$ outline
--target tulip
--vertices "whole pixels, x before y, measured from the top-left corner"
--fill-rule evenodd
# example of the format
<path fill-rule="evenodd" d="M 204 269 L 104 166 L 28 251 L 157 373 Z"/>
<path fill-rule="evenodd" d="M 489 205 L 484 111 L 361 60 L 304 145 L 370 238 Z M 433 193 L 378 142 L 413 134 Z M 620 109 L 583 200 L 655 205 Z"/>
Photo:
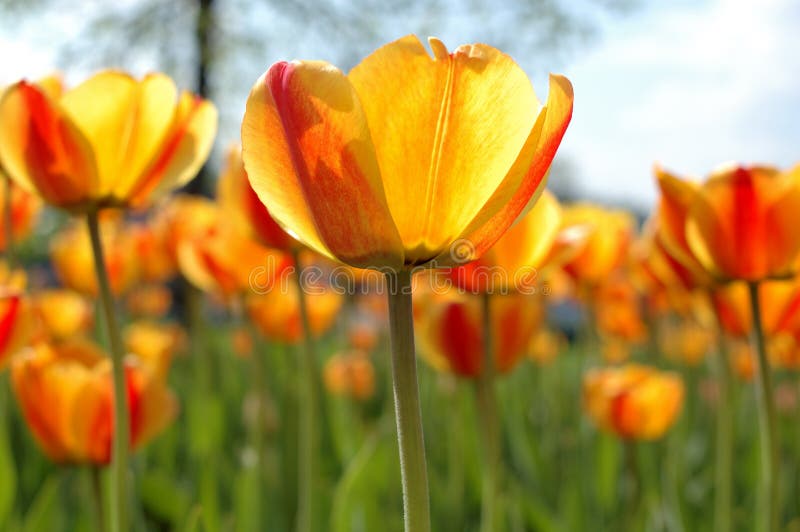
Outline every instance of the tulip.
<path fill-rule="evenodd" d="M 348 397 L 362 402 L 373 396 L 375 388 L 375 373 L 374 368 L 366 353 L 356 351 L 349 353 L 340 353 L 333 356 L 326 362 L 323 374 L 323 380 L 328 391 L 333 395 Z"/>
<path fill-rule="evenodd" d="M 20 81 L 7 90 L 0 100 L 0 160 L 7 174 L 24 188 L 39 195 L 49 204 L 87 218 L 99 290 L 113 358 L 115 425 L 111 518 L 113 532 L 123 532 L 129 528 L 127 512 L 127 466 L 128 428 L 122 339 L 117 322 L 99 228 L 99 211 L 105 208 L 141 206 L 192 179 L 208 157 L 217 126 L 217 113 L 212 103 L 186 92 L 179 95 L 172 80 L 162 74 L 150 74 L 139 80 L 119 71 L 106 70 L 95 75 L 74 88 L 58 94 L 25 81 Z"/>
<path fill-rule="evenodd" d="M 90 234 L 86 225 L 76 220 L 53 237 L 50 244 L 50 257 L 57 276 L 64 286 L 88 296 L 95 297 L 99 296 L 99 287 L 96 274 L 93 251 Z M 112 294 L 119 295 L 127 291 L 138 278 L 139 273 L 135 249 L 132 244 L 130 234 L 122 224 L 122 220 L 115 217 L 104 217 L 100 222 L 100 237 L 105 251 L 104 266 L 109 278 Z"/>
<path fill-rule="evenodd" d="M 39 320 L 41 331 L 41 337 L 56 342 L 67 340 L 85 333 L 90 329 L 93 323 L 93 308 L 89 301 L 79 293 L 71 290 L 61 289 L 52 289 L 36 292 L 32 297 L 32 303 Z"/>
<path fill-rule="evenodd" d="M 178 262 L 181 273 L 194 285 L 204 291 L 220 295 L 229 300 L 252 291 L 268 291 L 272 289 L 275 282 L 292 264 L 291 258 L 284 253 L 264 247 L 235 231 L 234 227 L 226 222 L 222 211 L 217 211 L 216 216 L 204 227 L 197 227 L 195 231 L 182 240 L 178 246 Z"/>
<path fill-rule="evenodd" d="M 577 204 L 563 209 L 563 222 L 564 226 L 585 225 L 589 227 L 586 243 L 580 252 L 564 265 L 564 270 L 580 285 L 586 288 L 590 288 L 605 279 L 623 264 L 627 257 L 633 238 L 635 222 L 631 215 L 624 211 L 610 210 L 590 204 Z"/>
<path fill-rule="evenodd" d="M 257 328 L 266 338 L 289 344 L 299 343 L 303 336 L 299 296 L 296 291 L 276 286 L 264 294 L 247 296 L 245 305 L 249 316 Z M 329 330 L 335 322 L 343 303 L 342 295 L 322 287 L 317 287 L 305 294 L 308 304 L 308 329 L 311 335 L 319 336 Z"/>
<path fill-rule="evenodd" d="M 682 407 L 684 394 L 684 386 L 680 376 L 671 372 L 663 372 L 649 367 L 636 364 L 630 364 L 625 366 L 592 370 L 585 375 L 583 383 L 583 400 L 585 409 L 593 421 L 601 428 L 612 432 L 625 439 L 650 440 L 660 439 L 674 422 Z"/>
<path fill-rule="evenodd" d="M 232 221 L 240 232 L 253 238 L 268 247 L 290 252 L 300 246 L 299 242 L 290 236 L 272 217 L 253 189 L 248 178 L 242 159 L 241 147 L 235 145 L 228 148 L 225 165 L 218 181 L 217 194 L 218 201 L 223 210 L 230 215 Z"/>
<path fill-rule="evenodd" d="M 183 330 L 177 324 L 161 323 L 145 320 L 140 320 L 128 324 L 123 333 L 124 340 L 127 351 L 136 355 L 140 361 L 151 369 L 156 376 L 162 379 L 166 379 L 168 371 L 175 353 L 179 352 L 185 346 L 186 336 Z"/>
<path fill-rule="evenodd" d="M 104 465 L 110 462 L 114 419 L 111 368 L 110 359 L 99 347 L 87 341 L 74 340 L 67 343 L 55 345 L 41 343 L 28 350 L 13 363 L 12 370 L 13 389 L 25 418 L 37 442 L 48 457 L 55 462 Z M 177 401 L 162 379 L 158 378 L 133 358 L 128 358 L 125 365 L 125 380 L 127 393 L 130 400 L 130 444 L 135 449 L 140 448 L 170 424 L 177 412 Z"/>
<path fill-rule="evenodd" d="M 142 280 L 152 283 L 160 283 L 167 282 L 175 276 L 177 271 L 177 266 L 167 244 L 166 224 L 156 223 L 151 222 L 132 226 L 129 230 L 138 264 L 138 269 Z"/>
<path fill-rule="evenodd" d="M 800 248 L 800 235 L 795 229 L 800 211 L 800 165 L 784 173 L 772 167 L 756 166 L 726 165 L 715 170 L 703 185 L 683 186 L 681 209 L 686 212 L 685 231 L 681 236 L 699 265 L 718 282 L 745 281 L 748 286 L 752 320 L 753 341 L 758 357 L 757 401 L 761 426 L 762 450 L 764 454 L 761 488 L 759 492 L 759 524 L 765 532 L 775 531 L 779 527 L 780 499 L 778 432 L 767 349 L 759 300 L 759 287 L 765 280 L 786 278 L 796 273 Z M 677 179 L 661 178 L 663 182 L 677 183 Z"/>
<path fill-rule="evenodd" d="M 422 294 L 415 306 L 415 323 L 419 339 L 420 353 L 425 360 L 437 370 L 451 372 L 461 377 L 477 379 L 484 367 L 482 314 L 479 298 L 451 291 L 445 294 Z M 491 335 L 494 340 L 494 368 L 501 374 L 509 373 L 527 352 L 531 338 L 543 321 L 543 307 L 534 295 L 510 294 L 492 299 L 491 326 Z"/>
<path fill-rule="evenodd" d="M 415 266 L 464 262 L 480 257 L 510 226 L 544 184 L 546 174 L 572 113 L 572 87 L 566 78 L 551 75 L 547 106 L 539 106 L 527 76 L 510 58 L 488 45 L 465 45 L 450 53 L 439 39 L 429 39 L 433 57 L 415 36 L 408 36 L 379 48 L 346 75 L 325 61 L 276 62 L 254 85 L 249 97 L 242 126 L 243 159 L 252 187 L 278 223 L 303 243 L 322 254 L 353 266 L 385 268 L 394 288 L 390 290 L 394 378 L 406 530 L 424 532 L 430 529 L 427 481 L 413 350 L 409 269 Z"/>
<path fill-rule="evenodd" d="M 44 89 L 26 81 L 21 81 L 9 88 L 0 101 L 0 158 L 9 176 L 26 189 L 37 192 L 47 203 L 75 212 L 86 212 L 104 207 L 136 205 L 181 186 L 194 177 L 208 156 L 216 130 L 217 114 L 212 104 L 187 92 L 178 95 L 174 83 L 164 74 L 150 74 L 139 80 L 119 71 L 103 71 L 58 96 L 51 95 Z"/>

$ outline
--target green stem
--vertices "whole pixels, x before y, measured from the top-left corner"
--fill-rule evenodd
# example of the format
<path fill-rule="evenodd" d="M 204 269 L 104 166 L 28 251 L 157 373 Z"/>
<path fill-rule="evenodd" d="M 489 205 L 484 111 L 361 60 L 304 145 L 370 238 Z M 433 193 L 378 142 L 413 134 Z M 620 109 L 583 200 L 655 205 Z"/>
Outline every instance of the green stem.
<path fill-rule="evenodd" d="M 388 297 L 392 359 L 393 386 L 405 516 L 405 532 L 430 532 L 430 514 L 427 473 L 421 412 L 416 370 L 411 291 L 411 273 L 404 270 L 387 274 L 386 279 Z"/>
<path fill-rule="evenodd" d="M 734 444 L 733 435 L 733 388 L 734 382 L 725 341 L 724 331 L 719 315 L 715 313 L 717 320 L 717 331 L 718 345 L 716 350 L 717 382 L 719 392 L 718 396 L 716 426 L 715 500 L 714 505 L 714 528 L 716 532 L 730 532 L 732 524 L 732 483 L 733 449 Z"/>
<path fill-rule="evenodd" d="M 758 294 L 759 290 L 758 282 L 750 281 L 748 285 L 749 289 L 753 334 L 752 338 L 758 361 L 756 385 L 756 397 L 758 412 L 761 449 L 761 464 L 762 470 L 758 501 L 758 510 L 755 514 L 760 517 L 758 527 L 761 532 L 776 532 L 779 528 L 780 495 L 779 490 L 779 458 L 778 437 L 771 370 L 767 355 Z"/>
<path fill-rule="evenodd" d="M 110 509 L 111 519 L 111 532 L 124 532 L 128 530 L 127 507 L 127 479 L 129 436 L 129 418 L 124 369 L 124 350 L 116 315 L 108 275 L 105 264 L 99 230 L 98 211 L 93 210 L 88 213 L 88 223 L 101 301 L 111 350 L 114 398 L 114 430 L 112 456 Z"/>
<path fill-rule="evenodd" d="M 483 464 L 481 523 L 480 528 L 481 532 L 492 532 L 497 529 L 496 525 L 498 520 L 495 510 L 498 493 L 498 480 L 500 465 L 500 436 L 497 403 L 494 386 L 495 368 L 491 322 L 491 297 L 487 292 L 481 295 L 482 308 L 483 354 L 483 362 L 476 385 L 477 404 L 481 427 L 479 431 L 481 437 L 484 455 Z"/>
<path fill-rule="evenodd" d="M 315 374 L 316 368 L 316 359 L 312 334 L 309 323 L 306 297 L 302 282 L 302 268 L 299 258 L 299 253 L 294 251 L 293 256 L 296 269 L 295 279 L 298 292 L 298 297 L 303 339 L 303 347 L 299 362 L 299 409 L 298 442 L 298 504 L 297 509 L 296 532 L 308 532 L 312 529 L 314 465 L 316 438 L 315 428 L 317 424 L 317 394 Z"/>
<path fill-rule="evenodd" d="M 97 466 L 94 465 L 89 467 L 92 493 L 95 505 L 97 528 L 97 532 L 105 532 L 107 528 L 106 524 L 101 477 L 101 469 Z"/>
<path fill-rule="evenodd" d="M 9 270 L 13 270 L 15 263 L 13 235 L 13 218 L 12 185 L 11 178 L 3 172 L 2 167 L 0 167 L 0 173 L 3 177 L 5 192 L 3 204 L 3 219 L 4 227 L 5 249 L 4 256 Z"/>

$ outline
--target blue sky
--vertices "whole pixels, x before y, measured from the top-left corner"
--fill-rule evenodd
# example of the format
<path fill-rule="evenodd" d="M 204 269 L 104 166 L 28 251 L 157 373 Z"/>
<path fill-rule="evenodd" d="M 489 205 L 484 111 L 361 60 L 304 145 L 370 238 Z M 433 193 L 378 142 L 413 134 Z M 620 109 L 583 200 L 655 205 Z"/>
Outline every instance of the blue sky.
<path fill-rule="evenodd" d="M 655 160 L 680 173 L 702 176 L 721 163 L 732 160 L 767 163 L 785 167 L 800 161 L 800 2 L 793 0 L 709 0 L 702 2 L 646 2 L 629 16 L 604 18 L 598 39 L 552 66 L 572 79 L 576 94 L 574 118 L 560 151 L 575 172 L 576 195 L 613 203 L 636 204 L 644 208 L 653 203 L 655 192 L 651 169 Z M 42 21 L 35 31 L 4 31 L 0 38 L 0 54 L 4 58 L 0 84 L 22 77 L 35 77 L 52 71 L 55 59 L 53 47 L 80 34 L 80 13 L 60 13 L 55 21 Z M 440 33 L 449 47 L 480 39 L 480 31 L 453 22 Z M 546 99 L 546 74 L 537 58 L 537 65 L 527 65 L 524 57 L 516 57 L 531 75 L 540 98 Z M 237 129 L 233 126 L 222 129 L 220 146 L 236 139 Z M 298 39 L 285 53 L 314 56 Z M 244 86 L 223 100 L 228 106 L 232 100 L 244 102 L 248 87 Z M 285 57 L 266 57 L 263 65 L 255 65 L 253 80 L 271 61 Z M 386 40 L 419 29 L 411 25 L 407 28 L 391 28 L 399 34 L 386 36 Z"/>

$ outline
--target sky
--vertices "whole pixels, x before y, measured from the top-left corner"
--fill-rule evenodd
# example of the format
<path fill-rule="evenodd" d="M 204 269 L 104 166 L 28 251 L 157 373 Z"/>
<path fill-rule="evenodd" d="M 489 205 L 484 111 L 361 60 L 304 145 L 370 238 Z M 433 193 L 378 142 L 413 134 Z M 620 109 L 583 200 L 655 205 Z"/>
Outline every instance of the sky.
<path fill-rule="evenodd" d="M 700 178 L 720 164 L 733 160 L 745 163 L 768 163 L 784 168 L 800 162 L 800 2 L 795 0 L 681 0 L 674 2 L 648 1 L 629 15 L 604 18 L 597 37 L 587 46 L 579 49 L 553 68 L 570 77 L 575 89 L 575 107 L 573 119 L 559 153 L 572 169 L 576 196 L 647 208 L 657 196 L 651 169 L 655 161 L 678 173 Z M 80 29 L 80 13 L 63 14 L 43 32 L 0 32 L 0 85 L 22 77 L 34 78 L 52 71 L 56 62 L 55 44 L 75 37 Z M 470 40 L 470 28 L 460 28 L 455 33 L 442 35 L 451 48 Z M 546 72 L 530 73 L 540 99 L 546 99 Z M 234 127 L 220 139 L 223 146 L 236 139 Z"/>

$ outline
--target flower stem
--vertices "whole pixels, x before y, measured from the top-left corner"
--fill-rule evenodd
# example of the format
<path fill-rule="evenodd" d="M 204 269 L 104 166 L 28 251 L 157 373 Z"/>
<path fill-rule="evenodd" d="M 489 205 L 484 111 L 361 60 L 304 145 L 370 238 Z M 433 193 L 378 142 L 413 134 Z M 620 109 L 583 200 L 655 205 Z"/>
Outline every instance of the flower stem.
<path fill-rule="evenodd" d="M 12 189 L 12 185 L 11 178 L 4 174 L 0 166 L 0 175 L 3 175 L 4 187 L 4 196 L 2 208 L 3 210 L 4 238 L 5 242 L 5 249 L 4 256 L 9 270 L 13 270 L 15 263 L 13 235 Z"/>
<path fill-rule="evenodd" d="M 387 282 L 392 360 L 393 386 L 405 516 L 405 532 L 430 532 L 430 513 L 424 441 L 416 370 L 411 291 L 411 274 L 407 271 L 387 273 Z"/>
<path fill-rule="evenodd" d="M 312 334 L 309 323 L 307 303 L 302 282 L 302 269 L 298 251 L 293 251 L 293 257 L 296 270 L 295 276 L 303 338 L 303 347 L 299 362 L 299 391 L 298 460 L 298 502 L 295 532 L 308 532 L 312 531 L 314 464 L 316 441 L 316 420 L 317 394 L 315 373 L 316 369 L 316 359 Z"/>
<path fill-rule="evenodd" d="M 716 416 L 716 448 L 715 481 L 714 520 L 714 531 L 719 532 L 730 532 L 732 524 L 732 510 L 731 505 L 732 495 L 733 429 L 733 378 L 724 336 L 724 332 L 719 315 L 715 313 L 717 320 L 717 342 L 716 357 L 717 383 L 719 392 Z"/>
<path fill-rule="evenodd" d="M 480 528 L 481 532 L 492 532 L 496 530 L 497 516 L 495 510 L 497 498 L 498 482 L 500 463 L 500 435 L 498 421 L 498 413 L 494 385 L 495 368 L 491 322 L 490 293 L 481 294 L 482 310 L 483 350 L 484 354 L 482 366 L 476 385 L 477 402 L 481 424 L 480 432 L 484 456 L 483 465 L 481 523 Z"/>
<path fill-rule="evenodd" d="M 114 430 L 112 456 L 110 509 L 111 521 L 111 532 L 124 532 L 128 530 L 127 509 L 127 478 L 129 435 L 129 415 L 127 403 L 124 369 L 124 354 L 121 336 L 115 312 L 108 274 L 105 264 L 99 230 L 98 211 L 93 210 L 88 213 L 88 223 L 98 284 L 111 351 L 114 395 Z"/>
<path fill-rule="evenodd" d="M 89 466 L 92 494 L 95 505 L 97 528 L 97 532 L 105 532 L 107 528 L 103 497 L 101 477 L 101 468 L 95 465 Z"/>
<path fill-rule="evenodd" d="M 758 510 L 755 514 L 762 519 L 758 524 L 758 529 L 762 532 L 776 532 L 779 528 L 779 511 L 780 505 L 779 482 L 779 460 L 778 437 L 771 371 L 766 350 L 766 345 L 761 316 L 758 282 L 748 282 L 753 332 L 752 338 L 757 355 L 758 367 L 756 385 L 756 396 L 758 411 L 761 448 L 761 464 L 762 468 L 760 488 L 758 492 Z"/>

